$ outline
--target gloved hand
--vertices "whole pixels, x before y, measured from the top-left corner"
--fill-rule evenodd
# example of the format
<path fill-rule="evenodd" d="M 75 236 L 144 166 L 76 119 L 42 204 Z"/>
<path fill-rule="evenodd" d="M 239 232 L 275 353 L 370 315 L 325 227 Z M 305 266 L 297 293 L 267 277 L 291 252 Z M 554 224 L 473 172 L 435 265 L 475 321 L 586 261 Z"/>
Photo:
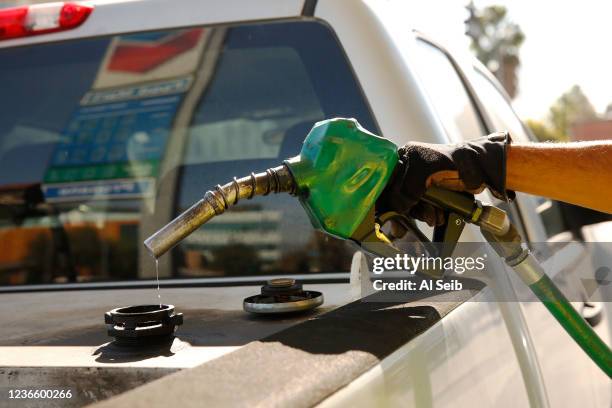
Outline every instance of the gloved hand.
<path fill-rule="evenodd" d="M 441 210 L 429 204 L 419 201 L 429 186 L 434 185 L 457 191 L 465 191 L 476 194 L 482 192 L 486 186 L 496 198 L 508 201 L 515 198 L 514 191 L 506 191 L 506 152 L 511 139 L 507 132 L 501 132 L 460 144 L 454 145 L 417 143 L 409 143 L 398 149 L 399 161 L 391 178 L 376 204 L 377 212 L 395 211 L 425 221 L 431 226 L 443 224 L 444 218 Z"/>

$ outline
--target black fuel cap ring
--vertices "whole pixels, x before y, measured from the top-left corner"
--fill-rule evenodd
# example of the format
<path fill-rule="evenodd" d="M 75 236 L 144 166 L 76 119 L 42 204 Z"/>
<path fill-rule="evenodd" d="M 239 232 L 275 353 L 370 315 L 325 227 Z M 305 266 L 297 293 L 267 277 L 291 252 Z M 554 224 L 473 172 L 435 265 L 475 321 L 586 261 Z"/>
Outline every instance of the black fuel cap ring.
<path fill-rule="evenodd" d="M 178 325 L 182 325 L 183 321 L 183 317 L 182 313 L 175 313 L 174 305 L 156 305 L 140 305 L 117 308 L 105 313 L 105 320 L 108 335 L 115 338 L 115 342 L 119 345 L 136 346 L 146 344 L 151 344 L 169 341 L 174 338 L 174 333 Z"/>

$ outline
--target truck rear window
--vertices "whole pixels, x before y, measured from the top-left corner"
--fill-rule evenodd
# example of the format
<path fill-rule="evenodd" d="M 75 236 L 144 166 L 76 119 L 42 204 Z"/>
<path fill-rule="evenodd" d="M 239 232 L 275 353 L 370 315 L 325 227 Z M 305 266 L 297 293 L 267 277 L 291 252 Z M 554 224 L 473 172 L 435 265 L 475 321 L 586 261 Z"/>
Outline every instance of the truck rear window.
<path fill-rule="evenodd" d="M 303 139 L 316 121 L 335 116 L 353 117 L 373 132 L 379 132 L 337 39 L 326 25 L 316 22 L 290 22 L 191 28 L 68 41 L 0 50 L 0 88 L 3 94 L 0 116 L 0 285 L 149 279 L 155 276 L 154 262 L 143 248 L 142 241 L 215 185 L 275 165 L 299 152 Z M 249 200 L 199 230 L 160 260 L 160 278 L 285 274 L 348 271 L 352 250 L 347 244 L 315 232 L 297 201 L 287 195 Z"/>

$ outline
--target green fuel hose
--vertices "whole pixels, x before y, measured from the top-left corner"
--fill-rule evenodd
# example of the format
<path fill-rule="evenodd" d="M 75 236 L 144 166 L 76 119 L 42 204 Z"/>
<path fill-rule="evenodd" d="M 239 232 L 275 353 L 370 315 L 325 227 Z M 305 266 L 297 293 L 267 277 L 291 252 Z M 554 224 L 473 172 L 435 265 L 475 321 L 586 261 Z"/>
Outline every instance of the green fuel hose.
<path fill-rule="evenodd" d="M 494 234 L 481 228 L 481 232 L 494 249 L 519 276 L 545 306 L 558 322 L 583 350 L 601 369 L 608 377 L 612 379 L 612 351 L 575 309 L 555 284 L 546 274 L 540 263 L 536 259 L 521 243 L 522 238 L 514 226 L 510 224 L 506 234 Z"/>
<path fill-rule="evenodd" d="M 594 331 L 590 325 L 585 321 L 547 275 L 543 275 L 538 281 L 528 286 L 533 292 L 562 326 L 566 331 L 600 368 L 612 379 L 612 351 L 601 339 Z"/>

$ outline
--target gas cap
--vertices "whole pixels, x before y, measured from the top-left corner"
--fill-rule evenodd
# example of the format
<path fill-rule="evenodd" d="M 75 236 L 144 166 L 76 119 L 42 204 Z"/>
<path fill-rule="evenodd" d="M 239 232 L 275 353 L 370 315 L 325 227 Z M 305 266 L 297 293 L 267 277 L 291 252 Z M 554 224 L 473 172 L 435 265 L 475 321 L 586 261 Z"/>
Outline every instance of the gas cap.
<path fill-rule="evenodd" d="M 322 292 L 303 290 L 302 284 L 291 278 L 279 278 L 268 281 L 261 289 L 261 293 L 256 295 L 245 298 L 243 302 L 243 309 L 247 312 L 259 314 L 279 314 L 311 310 L 323 304 L 324 300 Z"/>

